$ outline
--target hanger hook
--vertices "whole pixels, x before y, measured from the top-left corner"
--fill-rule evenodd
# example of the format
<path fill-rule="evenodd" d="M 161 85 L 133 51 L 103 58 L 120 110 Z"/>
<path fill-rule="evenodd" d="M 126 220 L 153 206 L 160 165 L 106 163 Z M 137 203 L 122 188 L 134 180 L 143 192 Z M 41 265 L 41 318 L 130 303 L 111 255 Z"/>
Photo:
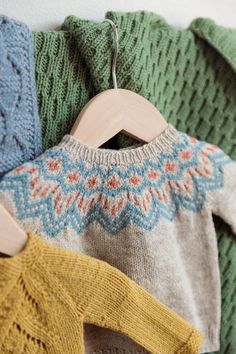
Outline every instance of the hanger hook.
<path fill-rule="evenodd" d="M 112 76 L 114 89 L 117 89 L 116 69 L 117 60 L 119 48 L 119 44 L 118 33 L 116 26 L 113 21 L 109 19 L 106 19 L 102 22 L 106 22 L 110 24 L 112 28 L 114 36 L 114 45 L 115 43 L 114 54 L 112 64 Z"/>

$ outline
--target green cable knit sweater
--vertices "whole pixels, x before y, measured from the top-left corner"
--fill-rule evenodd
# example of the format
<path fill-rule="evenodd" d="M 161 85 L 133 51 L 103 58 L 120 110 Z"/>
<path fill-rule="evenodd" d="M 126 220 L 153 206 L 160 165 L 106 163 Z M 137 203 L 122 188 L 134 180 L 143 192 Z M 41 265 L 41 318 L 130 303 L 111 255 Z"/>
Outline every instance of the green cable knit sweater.
<path fill-rule="evenodd" d="M 177 128 L 208 142 L 218 145 L 235 160 L 236 157 L 236 31 L 217 26 L 214 22 L 208 19 L 198 19 L 193 21 L 187 30 L 177 30 L 166 23 L 164 19 L 157 15 L 145 12 L 127 13 L 108 12 L 106 16 L 116 23 L 120 39 L 120 50 L 117 66 L 117 75 L 118 87 L 132 90 L 139 93 L 155 104 L 167 120 Z M 34 32 L 38 103 L 42 125 L 43 143 L 45 149 L 57 144 L 65 134 L 69 132 L 78 114 L 87 101 L 96 94 L 111 87 L 112 33 L 109 24 L 83 20 L 70 15 L 65 21 L 60 32 Z M 222 304 L 221 353 L 236 353 L 236 323 L 235 319 L 236 303 L 236 243 L 233 239 L 230 230 L 217 218 L 216 223 L 218 239 L 222 287 Z M 126 147 L 131 141 L 120 134 L 112 141 L 113 147 Z"/>

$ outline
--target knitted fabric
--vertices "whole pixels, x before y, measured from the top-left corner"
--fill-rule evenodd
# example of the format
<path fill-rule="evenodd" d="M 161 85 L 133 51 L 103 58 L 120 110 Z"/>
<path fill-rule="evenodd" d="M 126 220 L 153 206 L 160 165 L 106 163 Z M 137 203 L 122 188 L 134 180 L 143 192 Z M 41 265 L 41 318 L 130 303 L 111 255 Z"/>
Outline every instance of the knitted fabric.
<path fill-rule="evenodd" d="M 236 31 L 217 26 L 214 22 L 208 19 L 196 19 L 187 30 L 178 30 L 167 24 L 163 18 L 154 14 L 145 12 L 127 13 L 109 12 L 106 16 L 114 21 L 118 28 L 120 49 L 117 66 L 117 75 L 118 87 L 129 89 L 139 93 L 155 104 L 168 121 L 174 124 L 177 128 L 208 142 L 218 145 L 233 158 L 236 158 L 235 136 L 236 132 L 236 82 L 235 78 L 236 60 Z M 65 133 L 69 132 L 78 113 L 93 95 L 112 86 L 110 72 L 113 40 L 111 30 L 108 24 L 82 20 L 73 16 L 66 19 L 60 32 L 34 32 L 38 101 L 43 130 L 44 149 L 50 147 L 58 143 Z M 221 348 L 220 353 L 225 354 L 236 352 L 236 323 L 234 319 L 236 300 L 235 294 L 236 290 L 236 244 L 229 229 L 220 220 L 216 219 L 222 287 L 222 307 Z M 122 147 L 129 144 L 120 134 L 118 144 Z"/>
<path fill-rule="evenodd" d="M 35 158 L 41 151 L 41 131 L 39 118 L 37 110 L 33 48 L 33 44 L 32 35 L 27 26 L 19 22 L 10 19 L 5 16 L 0 16 L 0 175 L 31 159 Z"/>
<path fill-rule="evenodd" d="M 235 203 L 236 177 L 236 164 L 218 147 L 197 140 L 177 131 L 173 126 L 169 125 L 167 129 L 152 142 L 139 147 L 117 151 L 106 149 L 95 149 L 81 143 L 70 135 L 65 136 L 60 145 L 48 150 L 36 160 L 22 165 L 3 177 L 0 184 L 0 200 L 26 231 L 32 230 L 51 242 L 101 259 L 118 268 L 169 307 L 195 326 L 204 336 L 202 353 L 219 349 L 220 307 L 220 283 L 218 267 L 217 246 L 212 214 L 219 215 L 236 230 L 236 207 Z M 94 328 L 84 332 L 88 339 L 88 353 L 106 352 L 109 342 L 109 350 L 115 350 L 119 353 L 137 353 L 137 349 L 124 339 L 109 335 L 102 331 L 97 336 L 99 345 L 95 342 L 92 334 Z"/>
<path fill-rule="evenodd" d="M 36 353 L 74 354 L 84 353 L 83 336 L 83 323 L 92 323 L 118 331 L 127 335 L 152 353 L 164 354 L 181 353 L 190 354 L 198 353 L 201 345 L 201 334 L 190 325 L 174 313 L 158 302 L 141 288 L 119 271 L 105 263 L 86 256 L 75 254 L 48 244 L 36 235 L 29 234 L 26 248 L 19 254 L 10 258 L 0 258 L 0 345 L 1 353 L 31 354 Z"/>

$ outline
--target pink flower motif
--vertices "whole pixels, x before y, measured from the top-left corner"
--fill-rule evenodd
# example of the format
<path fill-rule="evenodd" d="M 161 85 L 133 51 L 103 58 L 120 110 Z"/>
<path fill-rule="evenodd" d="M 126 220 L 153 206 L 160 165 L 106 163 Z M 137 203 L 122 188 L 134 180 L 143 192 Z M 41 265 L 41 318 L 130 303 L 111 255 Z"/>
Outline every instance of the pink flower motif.
<path fill-rule="evenodd" d="M 89 179 L 87 183 L 88 187 L 89 188 L 91 189 L 97 186 L 98 182 L 97 176 L 95 176 L 97 175 L 93 176 L 90 178 Z"/>
<path fill-rule="evenodd" d="M 175 172 L 177 168 L 177 164 L 176 163 L 171 161 L 167 161 L 165 167 L 165 172 L 169 173 L 173 173 Z"/>
<path fill-rule="evenodd" d="M 182 150 L 181 153 L 181 158 L 186 161 L 190 160 L 192 156 L 192 155 L 191 151 L 187 150 Z"/>
<path fill-rule="evenodd" d="M 139 176 L 135 175 L 132 176 L 132 178 L 131 176 L 129 180 L 130 184 L 131 184 L 135 186 L 139 184 L 140 184 L 140 180 Z"/>
<path fill-rule="evenodd" d="M 67 175 L 68 182 L 73 184 L 74 183 L 78 182 L 79 178 L 78 173 L 77 171 L 73 171 Z"/>
<path fill-rule="evenodd" d="M 115 189 L 119 187 L 120 183 L 120 181 L 114 176 L 112 176 L 108 182 L 108 188 L 113 189 Z"/>
<path fill-rule="evenodd" d="M 159 178 L 159 173 L 155 170 L 154 169 L 150 169 L 148 172 L 148 175 L 149 179 L 153 180 L 157 180 L 158 176 Z"/>
<path fill-rule="evenodd" d="M 60 166 L 60 160 L 50 160 L 52 161 L 48 161 L 47 164 L 48 169 L 53 172 L 57 172 L 59 170 Z"/>

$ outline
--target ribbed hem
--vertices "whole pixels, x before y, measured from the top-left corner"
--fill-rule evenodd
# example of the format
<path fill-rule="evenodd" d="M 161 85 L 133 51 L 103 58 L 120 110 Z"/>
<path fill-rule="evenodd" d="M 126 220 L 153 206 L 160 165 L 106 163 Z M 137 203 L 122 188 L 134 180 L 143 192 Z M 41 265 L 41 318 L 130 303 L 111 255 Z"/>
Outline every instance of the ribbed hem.
<path fill-rule="evenodd" d="M 220 349 L 219 328 L 213 327 L 209 325 L 207 329 L 206 330 L 202 330 L 203 333 L 205 333 L 204 342 L 200 353 L 206 353 L 215 352 L 219 350 L 221 350 Z"/>
<path fill-rule="evenodd" d="M 104 165 L 108 165 L 112 164 L 117 165 L 125 165 L 135 163 L 154 158 L 157 160 L 161 153 L 172 149 L 173 144 L 179 140 L 179 133 L 172 125 L 168 125 L 164 132 L 152 141 L 139 147 L 132 149 L 124 149 L 117 151 L 107 149 L 103 149 L 99 148 L 97 149 L 80 142 L 79 140 L 70 135 L 66 135 L 61 142 L 58 147 L 67 150 L 72 156 L 72 158 L 80 159 L 87 162 L 100 164 Z"/>

